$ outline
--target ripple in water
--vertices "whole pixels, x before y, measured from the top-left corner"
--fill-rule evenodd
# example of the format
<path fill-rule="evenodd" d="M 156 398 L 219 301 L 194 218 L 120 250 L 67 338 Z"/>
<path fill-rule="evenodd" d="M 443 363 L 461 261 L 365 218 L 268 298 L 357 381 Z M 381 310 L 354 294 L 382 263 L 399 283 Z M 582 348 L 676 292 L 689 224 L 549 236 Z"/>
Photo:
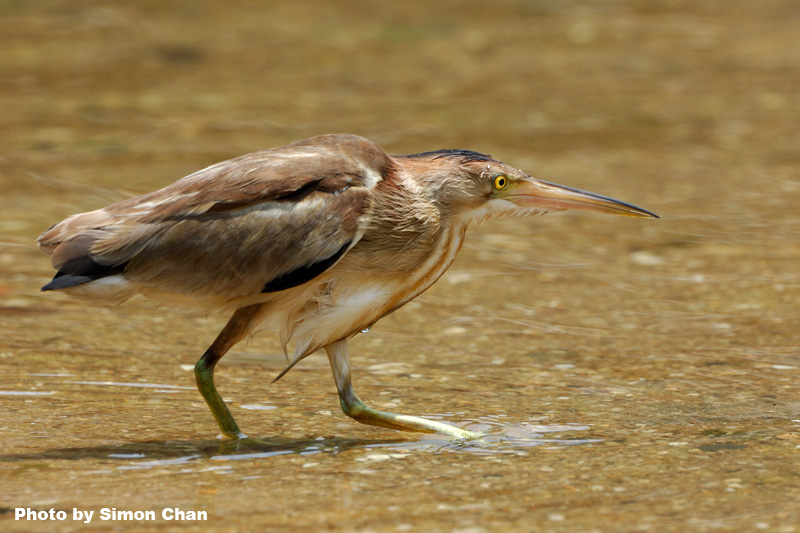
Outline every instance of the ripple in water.
<path fill-rule="evenodd" d="M 436 434 L 424 434 L 417 441 L 404 443 L 378 444 L 368 446 L 395 449 L 401 449 L 406 451 L 419 450 L 438 452 L 462 452 L 487 455 L 502 454 L 516 454 L 527 453 L 528 449 L 540 446 L 556 448 L 601 442 L 604 439 L 583 438 L 573 433 L 590 430 L 590 425 L 566 424 L 543 425 L 532 423 L 505 423 L 502 416 L 489 416 L 468 420 L 466 424 L 458 424 L 464 429 L 485 433 L 481 438 L 465 441 L 455 441 Z"/>
<path fill-rule="evenodd" d="M 465 420 L 459 427 L 485 434 L 474 440 L 458 441 L 436 434 L 423 434 L 401 433 L 401 439 L 365 442 L 360 440 L 318 437 L 312 441 L 276 438 L 272 440 L 248 439 L 242 442 L 227 441 L 220 445 L 197 448 L 193 453 L 181 453 L 176 457 L 160 447 L 148 451 L 161 458 L 145 458 L 150 454 L 141 449 L 109 454 L 110 458 L 129 461 L 127 465 L 116 467 L 122 470 L 148 469 L 158 467 L 183 467 L 202 464 L 205 460 L 224 461 L 252 460 L 265 459 L 288 454 L 294 454 L 303 456 L 321 454 L 336 454 L 351 450 L 370 450 L 374 452 L 356 460 L 381 460 L 406 456 L 411 453 L 466 453 L 482 455 L 527 455 L 534 447 L 557 448 L 602 442 L 603 439 L 587 438 L 580 434 L 592 428 L 588 425 L 572 424 L 541 425 L 532 421 L 528 423 L 508 423 L 504 414 Z M 432 419 L 445 418 L 449 415 L 427 415 Z"/>

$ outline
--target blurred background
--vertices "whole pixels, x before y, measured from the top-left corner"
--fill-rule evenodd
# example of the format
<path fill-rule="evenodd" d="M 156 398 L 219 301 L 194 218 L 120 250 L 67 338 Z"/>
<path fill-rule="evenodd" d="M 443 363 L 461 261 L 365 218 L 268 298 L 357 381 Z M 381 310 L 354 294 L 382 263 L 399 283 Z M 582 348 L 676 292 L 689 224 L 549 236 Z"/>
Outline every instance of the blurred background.
<path fill-rule="evenodd" d="M 235 530 L 247 521 L 266 527 L 392 530 L 490 531 L 541 524 L 567 530 L 800 530 L 798 455 L 800 418 L 800 216 L 800 4 L 791 0 L 442 1 L 124 2 L 0 0 L 0 380 L 4 450 L 0 469 L 20 483 L 0 498 L 0 506 L 144 508 L 178 504 L 205 510 Z M 500 447 L 484 455 L 408 452 L 384 461 L 359 445 L 307 461 L 297 454 L 236 463 L 218 475 L 205 474 L 203 461 L 180 477 L 174 465 L 120 471 L 112 451 L 123 443 L 131 454 L 172 458 L 206 446 L 216 430 L 192 384 L 191 366 L 215 336 L 226 317 L 198 317 L 135 300 L 113 309 L 99 309 L 37 290 L 53 275 L 48 260 L 34 247 L 37 234 L 66 216 L 153 190 L 219 160 L 333 131 L 364 135 L 394 155 L 457 147 L 485 152 L 536 177 L 619 198 L 662 215 L 656 222 L 575 213 L 490 222 L 472 231 L 456 264 L 434 288 L 354 342 L 353 366 L 361 397 L 404 412 L 437 413 L 491 425 L 483 416 L 505 416 L 509 424 L 581 424 L 580 436 L 601 442 L 576 446 Z M 234 350 L 220 365 L 220 387 L 246 431 L 297 439 L 396 438 L 391 432 L 359 426 L 340 415 L 325 358 L 313 356 L 276 385 L 267 386 L 284 362 L 275 336 L 266 333 Z M 145 388 L 104 386 L 100 383 L 159 382 L 190 389 L 159 395 Z M 239 411 L 253 402 L 270 402 L 270 410 Z"/>

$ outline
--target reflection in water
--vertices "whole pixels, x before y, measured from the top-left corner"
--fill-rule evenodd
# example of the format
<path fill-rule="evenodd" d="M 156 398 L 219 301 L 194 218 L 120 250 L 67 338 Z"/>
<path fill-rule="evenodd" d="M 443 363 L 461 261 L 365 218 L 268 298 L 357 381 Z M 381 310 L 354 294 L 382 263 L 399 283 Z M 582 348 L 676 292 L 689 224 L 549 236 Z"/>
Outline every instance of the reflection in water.
<path fill-rule="evenodd" d="M 251 404 L 244 404 L 239 406 L 240 408 L 248 410 L 271 410 L 278 409 L 278 407 L 273 405 Z"/>
<path fill-rule="evenodd" d="M 527 449 L 538 446 L 556 447 L 595 443 L 603 439 L 578 438 L 571 436 L 561 436 L 565 432 L 585 431 L 591 428 L 586 425 L 568 424 L 558 425 L 515 424 L 503 423 L 497 419 L 505 417 L 501 416 L 487 416 L 473 419 L 464 429 L 485 433 L 483 437 L 474 440 L 460 441 L 448 440 L 439 435 L 423 435 L 418 441 L 399 444 L 377 444 L 369 447 L 386 447 L 410 451 L 419 450 L 438 452 L 462 452 L 487 455 L 502 454 L 525 454 Z"/>
<path fill-rule="evenodd" d="M 148 388 L 163 389 L 190 390 L 195 390 L 195 388 L 191 387 L 162 384 L 144 383 L 137 383 L 115 382 L 105 381 L 101 382 L 93 381 L 75 381 L 76 384 L 89 385 L 111 386 L 126 387 Z"/>
<path fill-rule="evenodd" d="M 226 441 L 215 447 L 209 447 L 176 457 L 150 459 L 116 467 L 121 470 L 142 469 L 179 465 L 197 462 L 204 458 L 219 461 L 257 460 L 289 454 L 305 456 L 323 453 L 335 454 L 354 449 L 380 450 L 385 453 L 369 453 L 355 460 L 362 461 L 380 461 L 392 458 L 404 457 L 412 453 L 441 452 L 487 455 L 510 454 L 525 454 L 529 448 L 540 446 L 555 447 L 571 446 L 601 442 L 603 439 L 579 438 L 562 434 L 590 430 L 588 425 L 566 424 L 559 425 L 515 424 L 505 424 L 499 421 L 503 416 L 488 416 L 473 420 L 464 429 L 486 433 L 482 438 L 467 441 L 453 440 L 437 434 L 421 434 L 417 440 L 379 441 L 356 441 L 344 439 L 327 439 L 320 437 L 313 441 L 305 440 L 294 441 L 277 437 L 265 440 L 248 438 L 241 442 Z M 126 460 L 147 458 L 147 453 L 110 453 L 107 457 Z M 164 446 L 159 450 L 151 450 L 152 455 L 169 454 L 169 450 Z"/>
<path fill-rule="evenodd" d="M 169 459 L 164 459 L 140 462 L 132 465 L 120 466 L 116 468 L 121 470 L 144 469 L 160 466 L 182 465 L 203 456 L 198 454 L 194 455 L 185 456 Z"/>
<path fill-rule="evenodd" d="M 5 396 L 43 396 L 55 394 L 53 391 L 0 391 L 0 395 Z"/>
<path fill-rule="evenodd" d="M 249 438 L 239 441 L 136 442 L 101 447 L 60 449 L 34 454 L 10 454 L 0 456 L 0 462 L 10 462 L 51 459 L 80 461 L 92 457 L 102 460 L 114 460 L 116 470 L 138 470 L 166 467 L 208 464 L 203 460 L 226 461 L 257 460 L 291 454 L 302 456 L 325 454 L 335 455 L 354 451 L 368 452 L 355 457 L 356 461 L 376 462 L 421 453 L 464 453 L 476 455 L 525 455 L 534 447 L 543 446 L 550 448 L 596 443 L 603 439 L 579 438 L 573 434 L 589 430 L 590 426 L 573 424 L 553 425 L 539 425 L 531 423 L 505 423 L 498 420 L 506 416 L 500 415 L 472 419 L 465 429 L 484 432 L 484 437 L 466 441 L 453 440 L 436 434 L 397 433 L 396 439 L 369 440 L 336 438 L 294 439 L 278 436 L 261 439 Z"/>
<path fill-rule="evenodd" d="M 234 460 L 257 459 L 264 458 L 293 453 L 301 453 L 294 450 L 278 450 L 272 451 L 246 453 L 240 453 L 229 455 L 218 455 L 210 457 L 213 460 Z"/>

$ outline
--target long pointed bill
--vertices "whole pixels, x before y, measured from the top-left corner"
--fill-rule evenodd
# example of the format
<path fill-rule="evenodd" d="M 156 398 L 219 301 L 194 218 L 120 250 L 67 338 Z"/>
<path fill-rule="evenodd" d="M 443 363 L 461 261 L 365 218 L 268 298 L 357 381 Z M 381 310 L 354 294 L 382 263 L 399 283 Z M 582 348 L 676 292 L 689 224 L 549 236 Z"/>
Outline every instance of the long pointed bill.
<path fill-rule="evenodd" d="M 630 204 L 608 197 L 544 181 L 529 178 L 523 181 L 513 182 L 508 187 L 505 198 L 522 207 L 538 207 L 555 210 L 577 209 L 617 215 L 648 218 L 660 218 L 653 213 Z"/>

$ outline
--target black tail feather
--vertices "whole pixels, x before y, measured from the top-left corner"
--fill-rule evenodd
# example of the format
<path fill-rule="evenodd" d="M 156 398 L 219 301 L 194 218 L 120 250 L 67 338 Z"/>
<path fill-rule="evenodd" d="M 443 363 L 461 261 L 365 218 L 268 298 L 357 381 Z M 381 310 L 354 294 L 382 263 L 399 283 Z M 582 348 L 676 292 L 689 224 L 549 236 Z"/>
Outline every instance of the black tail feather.
<path fill-rule="evenodd" d="M 41 291 L 57 290 L 71 287 L 106 277 L 124 272 L 127 262 L 121 265 L 107 266 L 95 262 L 90 258 L 86 257 L 79 260 L 71 260 L 60 267 L 64 270 L 59 270 L 51 281 L 42 287 Z"/>

